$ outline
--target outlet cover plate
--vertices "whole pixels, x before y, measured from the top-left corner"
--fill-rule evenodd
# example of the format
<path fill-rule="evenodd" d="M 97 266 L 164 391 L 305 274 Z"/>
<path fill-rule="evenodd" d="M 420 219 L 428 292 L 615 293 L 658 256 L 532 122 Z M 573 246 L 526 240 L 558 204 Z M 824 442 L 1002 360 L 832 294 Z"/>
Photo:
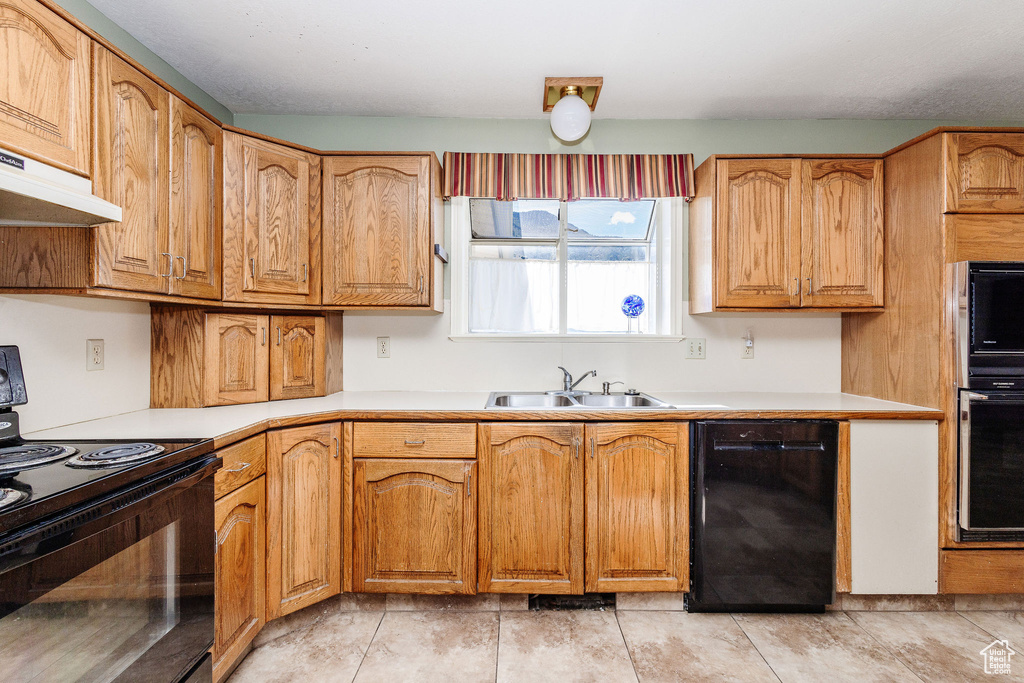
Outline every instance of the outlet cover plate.
<path fill-rule="evenodd" d="M 87 371 L 95 371 L 104 369 L 105 361 L 105 355 L 104 340 L 100 339 L 87 339 Z"/>

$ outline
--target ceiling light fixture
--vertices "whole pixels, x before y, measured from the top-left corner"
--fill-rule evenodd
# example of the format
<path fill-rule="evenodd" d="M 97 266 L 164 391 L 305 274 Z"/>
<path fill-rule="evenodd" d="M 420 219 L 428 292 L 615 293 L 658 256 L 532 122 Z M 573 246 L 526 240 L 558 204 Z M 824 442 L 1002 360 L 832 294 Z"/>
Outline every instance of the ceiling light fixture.
<path fill-rule="evenodd" d="M 579 140 L 588 132 L 591 122 L 591 113 L 595 108 L 604 78 L 594 77 L 550 78 L 545 79 L 544 111 L 551 111 L 551 128 L 554 135 L 564 142 L 573 142 Z"/>

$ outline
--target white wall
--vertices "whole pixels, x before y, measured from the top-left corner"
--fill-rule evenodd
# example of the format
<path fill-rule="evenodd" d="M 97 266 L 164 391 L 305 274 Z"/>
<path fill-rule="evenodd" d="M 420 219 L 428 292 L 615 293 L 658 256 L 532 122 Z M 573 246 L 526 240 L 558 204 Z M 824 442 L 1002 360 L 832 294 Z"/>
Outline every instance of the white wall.
<path fill-rule="evenodd" d="M 28 296 L 0 296 L 0 345 L 16 345 L 20 348 L 29 398 L 29 404 L 16 409 L 21 418 L 23 433 L 147 408 L 149 404 L 150 338 L 149 305 L 142 302 L 128 302 L 70 297 L 32 295 Z M 105 370 L 86 372 L 86 339 L 103 339 L 105 343 Z"/>
<path fill-rule="evenodd" d="M 624 380 L 631 387 L 654 394 L 659 391 L 751 391 L 832 392 L 840 390 L 841 318 L 839 314 L 804 313 L 748 314 L 716 314 L 684 317 L 683 331 L 686 336 L 707 338 L 706 360 L 685 359 L 685 342 L 592 343 L 450 341 L 450 316 L 402 315 L 345 312 L 344 383 L 345 390 L 455 390 L 468 391 L 559 389 L 562 375 L 557 366 L 562 365 L 575 375 L 597 368 L 598 379 L 588 378 L 579 388 L 600 389 L 600 381 Z M 741 361 L 742 336 L 751 329 L 755 339 L 755 359 Z M 391 358 L 377 359 L 375 342 L 377 336 L 391 336 Z"/>

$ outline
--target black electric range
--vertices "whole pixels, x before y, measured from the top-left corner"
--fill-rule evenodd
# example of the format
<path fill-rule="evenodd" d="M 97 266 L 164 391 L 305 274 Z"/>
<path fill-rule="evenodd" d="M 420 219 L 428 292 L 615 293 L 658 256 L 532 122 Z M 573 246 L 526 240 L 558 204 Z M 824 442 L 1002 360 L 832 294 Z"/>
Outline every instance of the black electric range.
<path fill-rule="evenodd" d="M 211 680 L 209 651 L 214 640 L 214 472 L 222 465 L 211 439 L 162 439 L 42 440 L 21 437 L 18 414 L 11 408 L 28 402 L 18 347 L 0 345 L 0 633 L 20 644 L 25 664 L 14 678 L 70 681 L 83 679 L 96 681 L 139 680 L 156 683 Z M 39 639 L 35 633 L 94 634 L 84 638 Z"/>

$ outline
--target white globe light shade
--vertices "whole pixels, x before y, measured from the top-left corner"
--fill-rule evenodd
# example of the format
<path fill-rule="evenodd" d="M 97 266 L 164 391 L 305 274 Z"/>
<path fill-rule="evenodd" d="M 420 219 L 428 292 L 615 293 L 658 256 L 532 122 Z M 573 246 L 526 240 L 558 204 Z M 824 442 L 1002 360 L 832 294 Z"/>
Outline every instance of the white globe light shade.
<path fill-rule="evenodd" d="M 587 132 L 591 124 L 591 110 L 585 101 L 577 95 L 565 95 L 552 107 L 550 125 L 555 136 L 564 141 L 569 142 L 575 141 L 583 137 Z"/>

